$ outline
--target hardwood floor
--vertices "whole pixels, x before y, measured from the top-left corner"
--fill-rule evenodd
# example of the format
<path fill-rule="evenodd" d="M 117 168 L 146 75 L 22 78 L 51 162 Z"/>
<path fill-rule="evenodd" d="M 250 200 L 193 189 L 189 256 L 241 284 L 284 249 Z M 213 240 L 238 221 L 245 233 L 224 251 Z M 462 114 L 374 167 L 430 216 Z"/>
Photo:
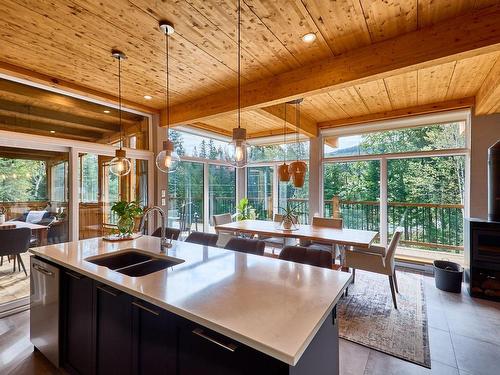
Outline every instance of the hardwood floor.
<path fill-rule="evenodd" d="M 465 291 L 461 294 L 453 294 L 440 291 L 434 287 L 434 279 L 426 275 L 425 282 L 432 366 L 431 370 L 413 364 L 344 340 L 340 340 L 340 375 L 413 374 L 422 374 L 489 375 L 495 373 L 500 367 L 500 303 L 491 302 L 472 298 Z M 62 374 L 38 352 L 34 351 L 29 339 L 29 310 L 0 320 L 0 374 L 28 375 L 33 374 Z"/>

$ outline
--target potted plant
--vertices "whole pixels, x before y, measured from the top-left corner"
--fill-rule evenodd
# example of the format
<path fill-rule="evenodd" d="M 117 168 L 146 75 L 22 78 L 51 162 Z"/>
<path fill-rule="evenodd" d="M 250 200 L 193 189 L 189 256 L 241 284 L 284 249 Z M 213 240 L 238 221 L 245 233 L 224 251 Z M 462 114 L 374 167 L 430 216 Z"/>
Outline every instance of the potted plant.
<path fill-rule="evenodd" d="M 242 198 L 238 203 L 236 207 L 236 213 L 232 215 L 232 218 L 236 220 L 236 221 L 247 220 L 252 220 L 256 219 L 257 216 L 254 208 L 250 205 L 249 206 L 249 202 L 247 198 Z"/>
<path fill-rule="evenodd" d="M 130 202 L 124 201 L 120 201 L 111 206 L 111 211 L 115 213 L 118 217 L 117 225 L 120 236 L 125 237 L 129 237 L 132 235 L 135 225 L 135 218 L 139 217 L 143 214 L 143 210 L 138 203 L 134 201 Z"/>
<path fill-rule="evenodd" d="M 0 225 L 4 224 L 5 223 L 6 215 L 5 217 L 6 211 L 5 207 L 1 206 L 0 209 Z"/>
<path fill-rule="evenodd" d="M 290 205 L 287 201 L 287 205 L 285 208 L 281 208 L 282 213 L 283 217 L 282 219 L 281 226 L 283 230 L 291 230 L 298 229 L 298 219 L 299 215 L 304 214 L 298 210 L 298 206 L 296 205 Z"/>

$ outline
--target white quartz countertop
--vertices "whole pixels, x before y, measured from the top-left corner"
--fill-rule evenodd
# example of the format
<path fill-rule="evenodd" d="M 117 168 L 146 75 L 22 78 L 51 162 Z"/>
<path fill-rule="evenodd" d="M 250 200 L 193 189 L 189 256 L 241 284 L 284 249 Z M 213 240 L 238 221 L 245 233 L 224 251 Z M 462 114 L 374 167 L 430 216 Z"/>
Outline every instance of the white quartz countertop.
<path fill-rule="evenodd" d="M 166 255 L 184 260 L 182 264 L 141 277 L 130 277 L 104 267 L 88 262 L 85 258 L 132 248 L 153 253 L 159 257 L 159 238 L 144 236 L 134 240 L 110 243 L 97 238 L 30 249 L 34 254 L 109 285 L 213 330 L 291 365 L 296 364 L 316 333 L 335 305 L 350 280 L 350 274 L 271 258 L 177 241 Z"/>

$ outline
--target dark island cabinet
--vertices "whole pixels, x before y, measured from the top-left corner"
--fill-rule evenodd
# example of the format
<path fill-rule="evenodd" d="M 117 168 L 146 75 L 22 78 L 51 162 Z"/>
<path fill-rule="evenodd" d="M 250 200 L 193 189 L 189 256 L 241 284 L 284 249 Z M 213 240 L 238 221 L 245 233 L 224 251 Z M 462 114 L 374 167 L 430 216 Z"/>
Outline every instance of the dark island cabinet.
<path fill-rule="evenodd" d="M 63 335 L 62 339 L 63 367 L 71 374 L 94 374 L 94 321 L 93 280 L 72 271 L 65 270 L 62 274 L 61 281 L 62 300 L 65 302 L 62 305 L 62 329 Z"/>

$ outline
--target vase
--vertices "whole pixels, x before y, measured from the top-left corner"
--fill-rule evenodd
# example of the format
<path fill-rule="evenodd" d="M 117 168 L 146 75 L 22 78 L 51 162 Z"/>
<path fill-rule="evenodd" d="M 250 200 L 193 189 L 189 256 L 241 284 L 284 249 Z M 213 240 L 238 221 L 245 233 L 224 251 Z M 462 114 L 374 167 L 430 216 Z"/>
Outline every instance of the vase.
<path fill-rule="evenodd" d="M 284 220 L 283 218 L 283 224 L 282 222 L 283 229 L 288 230 L 290 230 L 292 227 L 293 223 L 291 219 L 289 219 L 285 218 Z"/>
<path fill-rule="evenodd" d="M 135 223 L 133 218 L 127 217 L 120 217 L 117 223 L 117 226 L 121 236 L 129 236 L 132 234 L 134 227 Z"/>

